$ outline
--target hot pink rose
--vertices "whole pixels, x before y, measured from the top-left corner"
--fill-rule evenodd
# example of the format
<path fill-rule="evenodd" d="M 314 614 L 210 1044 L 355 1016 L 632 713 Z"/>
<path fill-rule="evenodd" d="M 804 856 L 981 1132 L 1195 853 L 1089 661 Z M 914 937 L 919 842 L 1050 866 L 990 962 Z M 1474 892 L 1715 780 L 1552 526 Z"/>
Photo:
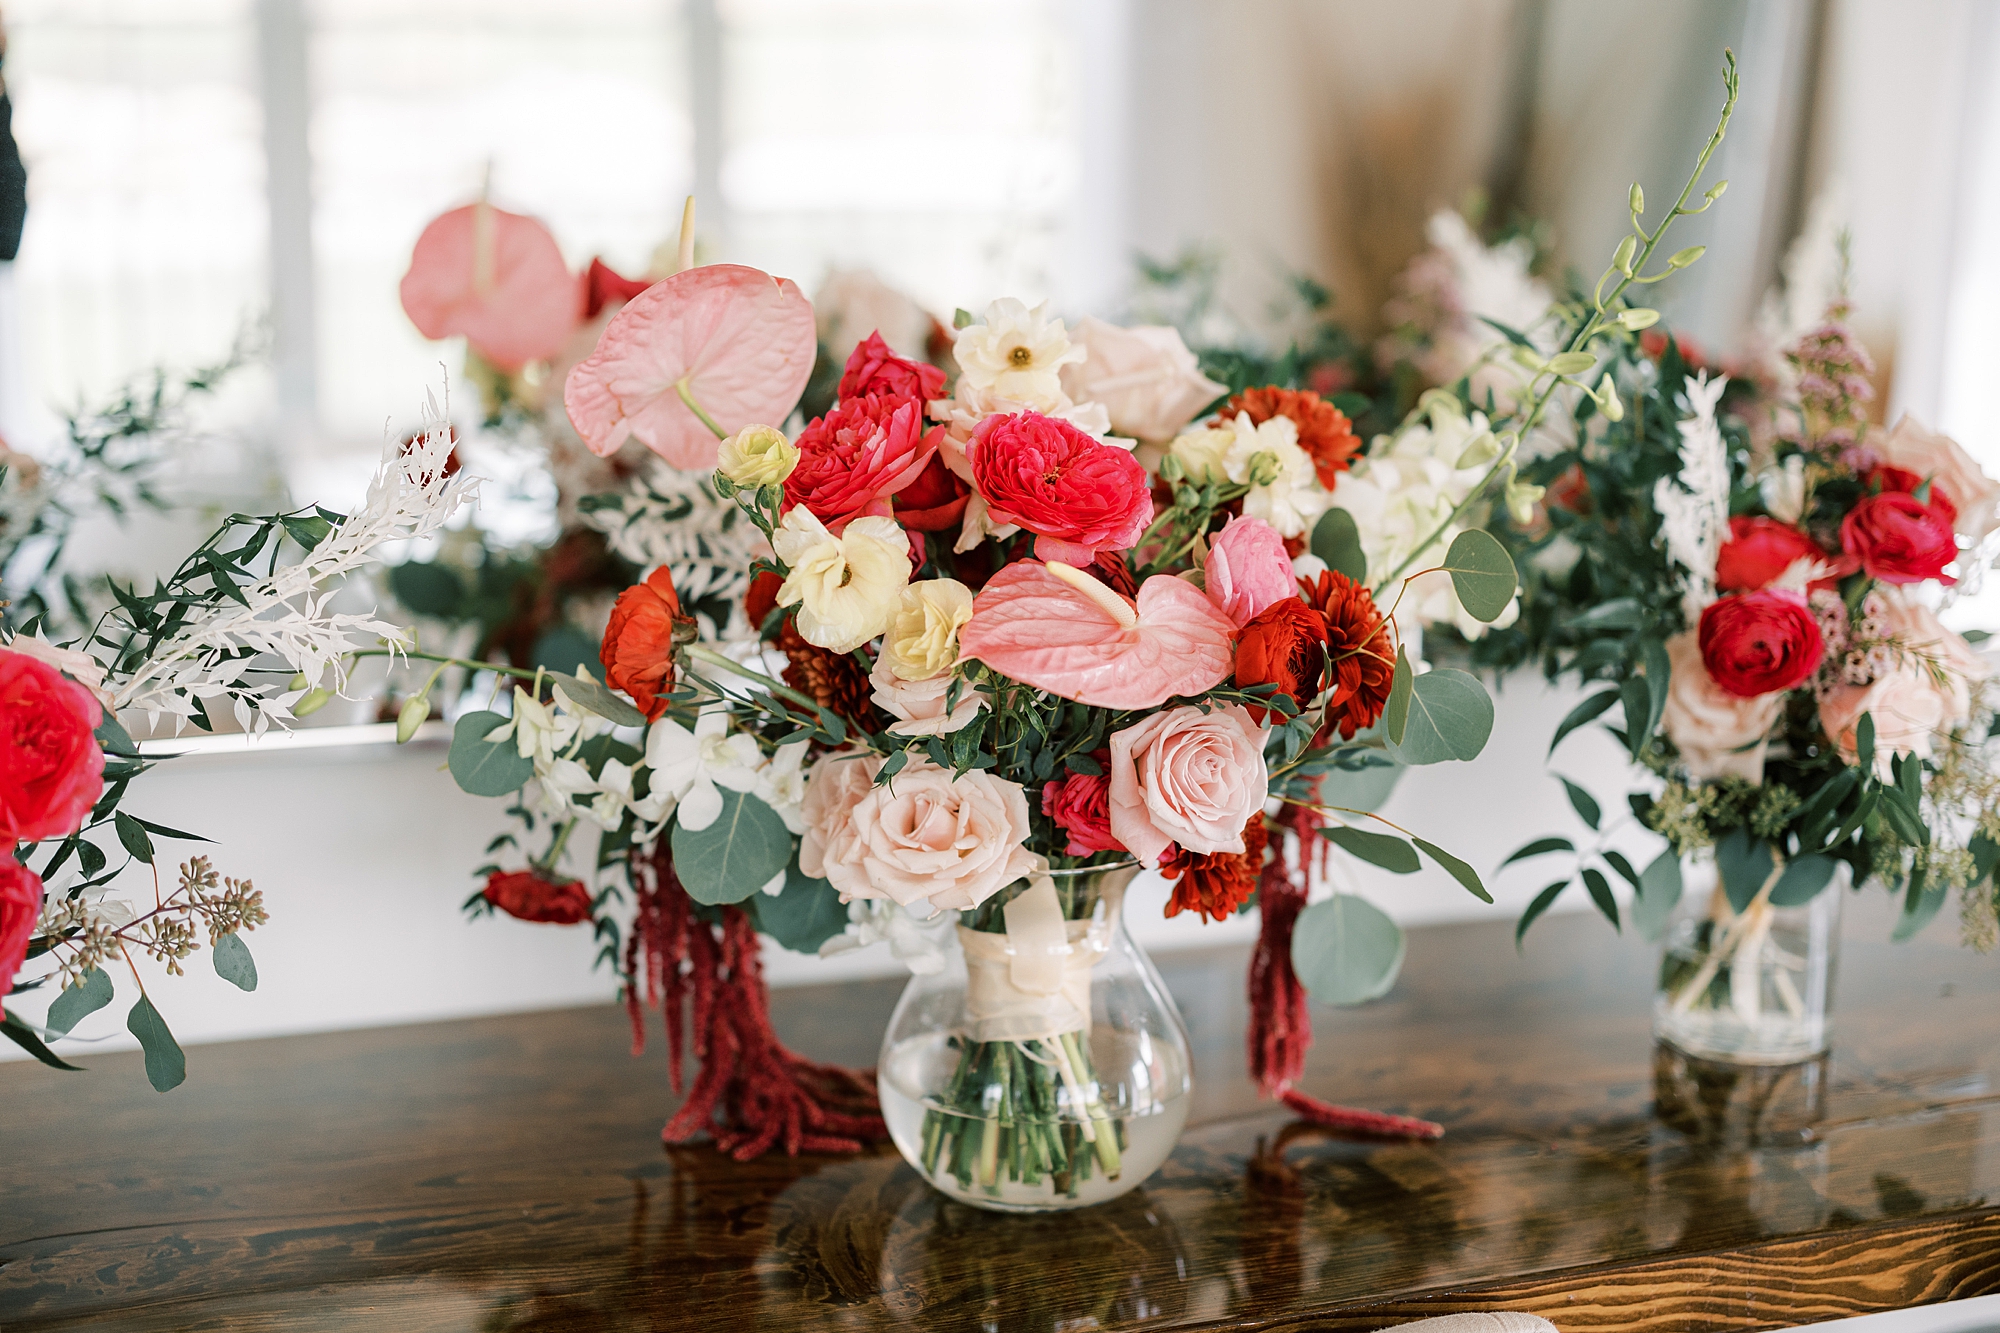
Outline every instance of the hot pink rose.
<path fill-rule="evenodd" d="M 1212 603 L 1233 621 L 1239 630 L 1275 602 L 1298 597 L 1298 586 L 1284 541 L 1277 531 L 1259 519 L 1239 516 L 1232 519 L 1213 539 L 1205 568 L 1205 588 Z"/>
<path fill-rule="evenodd" d="M 1193 706 L 1183 706 L 1152 715 L 1110 737 L 1110 832 L 1143 862 L 1154 866 L 1172 844 L 1194 853 L 1244 852 L 1242 829 L 1252 814 L 1263 807 L 1268 785 L 1262 733 L 1242 706 L 1232 706 L 1205 711 Z"/>
<path fill-rule="evenodd" d="M 1135 544 L 1154 514 L 1146 471 L 1127 451 L 1101 443 L 1065 421 L 1028 411 L 987 417 L 978 423 L 968 448 L 976 488 L 985 501 L 992 526 L 1017 525 L 1037 535 L 1035 551 L 1040 558 L 1081 566 L 1090 564 L 1100 550 L 1124 550 Z"/>
<path fill-rule="evenodd" d="M 1066 854 L 1080 856 L 1101 851 L 1125 851 L 1125 847 L 1109 830 L 1109 775 L 1071 774 L 1045 784 L 1042 796 L 1042 812 L 1068 834 Z"/>
<path fill-rule="evenodd" d="M 924 428 L 922 403 L 916 399 L 869 396 L 843 402 L 807 426 L 795 442 L 801 454 L 797 465 L 784 484 L 786 510 L 802 504 L 838 536 L 852 519 L 865 515 L 891 516 L 890 497 L 916 480 L 934 456 L 944 427 Z"/>
<path fill-rule="evenodd" d="M 0 858 L 0 1000 L 11 992 L 13 981 L 24 963 L 28 943 L 42 911 L 43 884 L 36 875 L 9 857 Z"/>
<path fill-rule="evenodd" d="M 0 838 L 8 842 L 33 842 L 76 832 L 103 791 L 104 756 L 93 734 L 103 718 L 100 704 L 84 686 L 64 677 L 49 665 L 21 652 L 0 650 Z"/>
<path fill-rule="evenodd" d="M 843 401 L 871 395 L 929 400 L 942 396 L 946 379 L 945 373 L 936 366 L 896 356 L 877 330 L 856 347 L 847 362 L 837 390 L 838 398 Z"/>

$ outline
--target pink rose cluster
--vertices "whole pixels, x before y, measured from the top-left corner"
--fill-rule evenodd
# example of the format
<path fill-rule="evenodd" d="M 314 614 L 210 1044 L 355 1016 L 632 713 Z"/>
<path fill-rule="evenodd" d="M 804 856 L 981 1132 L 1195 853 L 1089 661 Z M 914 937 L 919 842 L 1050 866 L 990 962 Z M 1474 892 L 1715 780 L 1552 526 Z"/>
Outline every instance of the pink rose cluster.
<path fill-rule="evenodd" d="M 945 376 L 935 367 L 895 356 L 876 332 L 851 354 L 839 386 L 839 399 L 831 410 L 810 422 L 797 438 L 798 464 L 784 483 L 784 509 L 802 505 L 838 536 L 855 517 L 896 515 L 895 498 L 918 482 L 935 461 L 944 426 L 926 426 L 926 399 L 942 390 Z"/>

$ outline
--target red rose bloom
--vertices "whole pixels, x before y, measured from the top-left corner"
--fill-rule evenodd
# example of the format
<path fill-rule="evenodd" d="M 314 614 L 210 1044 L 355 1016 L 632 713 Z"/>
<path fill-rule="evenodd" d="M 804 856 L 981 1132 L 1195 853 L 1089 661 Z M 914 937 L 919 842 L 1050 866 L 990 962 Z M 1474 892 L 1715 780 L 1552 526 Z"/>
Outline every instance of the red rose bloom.
<path fill-rule="evenodd" d="M 41 913 L 43 894 L 43 887 L 39 877 L 9 857 L 0 858 L 0 1000 L 10 993 L 14 979 L 23 966 L 29 941 Z M 0 1016 L 4 1016 L 4 1008 L 0 1008 Z"/>
<path fill-rule="evenodd" d="M 935 455 L 919 476 L 894 497 L 893 518 L 909 532 L 937 532 L 958 528 L 970 497 L 970 488 L 946 466 L 941 456 Z"/>
<path fill-rule="evenodd" d="M 1072 773 L 1046 783 L 1042 795 L 1042 812 L 1069 835 L 1065 854 L 1079 856 L 1101 851 L 1126 851 L 1125 846 L 1111 834 L 1108 820 L 1109 776 L 1105 774 L 1091 775 Z"/>
<path fill-rule="evenodd" d="M 1101 443 L 1066 422 L 1026 410 L 1017 414 L 988 416 L 977 425 L 969 448 L 976 489 L 985 499 L 994 524 L 1016 524 L 1036 535 L 1035 555 L 1081 567 L 1090 564 L 1100 550 L 1126 550 L 1135 544 L 1153 517 L 1153 503 L 1144 469 L 1128 451 Z"/>
<path fill-rule="evenodd" d="M 946 374 L 936 366 L 896 356 L 877 331 L 855 347 L 847 362 L 837 390 L 837 397 L 843 401 L 870 395 L 913 398 L 925 401 L 943 396 Z"/>
<path fill-rule="evenodd" d="M 1704 662 L 1715 682 L 1729 693 L 1748 698 L 1794 688 L 1809 679 L 1822 661 L 1824 646 L 1819 626 L 1803 597 L 1793 593 L 1765 590 L 1721 598 L 1702 611 L 1697 639 Z"/>
<path fill-rule="evenodd" d="M 675 637 L 693 638 L 693 620 L 681 614 L 681 606 L 667 567 L 662 565 L 645 580 L 622 591 L 613 607 L 599 654 L 607 684 L 628 694 L 649 720 L 656 720 L 667 708 L 666 694 L 673 688 Z"/>
<path fill-rule="evenodd" d="M 1303 708 L 1317 696 L 1326 666 L 1327 618 L 1299 598 L 1291 597 L 1270 604 L 1239 631 L 1234 680 L 1238 687 L 1270 683 L 1279 685 L 1278 693 L 1291 697 L 1297 707 Z M 1260 725 L 1270 710 L 1252 704 L 1248 710 Z"/>
<path fill-rule="evenodd" d="M 777 607 L 777 595 L 783 585 L 783 578 L 774 571 L 767 569 L 754 576 L 745 594 L 745 615 L 752 632 L 759 632 L 772 611 Z"/>
<path fill-rule="evenodd" d="M 1868 471 L 1863 480 L 1871 491 L 1913 493 L 1919 490 L 1925 478 L 1915 472 L 1888 464 L 1881 464 Z M 1956 506 L 1948 492 L 1934 481 L 1929 492 L 1931 506 L 1942 508 L 1955 523 L 1957 516 Z"/>
<path fill-rule="evenodd" d="M 1294 421 L 1300 447 L 1313 459 L 1320 485 L 1330 491 L 1335 488 L 1340 473 L 1349 469 L 1362 444 L 1345 414 L 1314 392 L 1272 387 L 1250 388 L 1228 400 L 1218 415 L 1228 421 L 1240 413 L 1247 413 L 1254 424 L 1261 424 L 1279 415 Z"/>
<path fill-rule="evenodd" d="M 1346 741 L 1377 722 L 1386 706 L 1394 675 L 1395 649 L 1385 620 L 1367 588 L 1335 570 L 1322 571 L 1315 580 L 1300 580 L 1304 599 L 1324 617 L 1328 658 L 1333 687 L 1319 737 L 1321 743 L 1337 729 Z"/>
<path fill-rule="evenodd" d="M 838 535 L 853 518 L 869 514 L 889 516 L 891 497 L 917 479 L 931 461 L 944 434 L 944 426 L 924 427 L 924 404 L 916 398 L 869 396 L 844 401 L 808 425 L 795 442 L 801 454 L 797 465 L 784 484 L 785 510 L 802 504 Z"/>
<path fill-rule="evenodd" d="M 482 894 L 492 906 L 519 919 L 550 924 L 576 924 L 590 919 L 592 912 L 591 896 L 583 884 L 576 880 L 554 882 L 533 869 L 507 872 L 496 871 L 490 875 Z"/>
<path fill-rule="evenodd" d="M 1725 593 L 1755 591 L 1766 587 L 1778 579 L 1793 563 L 1801 559 L 1827 561 L 1827 554 L 1805 532 L 1771 518 L 1740 516 L 1730 519 L 1730 535 L 1719 551 L 1715 576 L 1717 589 Z"/>
<path fill-rule="evenodd" d="M 1890 490 L 1863 499 L 1844 519 L 1840 535 L 1844 551 L 1858 559 L 1863 570 L 1872 577 L 1889 583 L 1908 584 L 1935 578 L 1953 582 L 1942 574 L 1944 567 L 1959 557 L 1954 530 L 1955 513 L 1949 501 L 1934 491 L 1929 505 L 1918 501 L 1913 494 Z"/>
<path fill-rule="evenodd" d="M 99 701 L 84 687 L 43 662 L 20 652 L 0 650 L 0 841 L 31 843 L 76 832 L 102 793 L 104 756 L 93 733 L 103 719 Z"/>
<path fill-rule="evenodd" d="M 1174 844 L 1160 860 L 1160 873 L 1176 883 L 1164 915 L 1171 917 L 1185 910 L 1197 911 L 1205 920 L 1220 921 L 1236 913 L 1257 889 L 1265 857 L 1267 837 L 1262 810 L 1253 814 L 1243 829 L 1244 853 L 1194 854 Z"/>

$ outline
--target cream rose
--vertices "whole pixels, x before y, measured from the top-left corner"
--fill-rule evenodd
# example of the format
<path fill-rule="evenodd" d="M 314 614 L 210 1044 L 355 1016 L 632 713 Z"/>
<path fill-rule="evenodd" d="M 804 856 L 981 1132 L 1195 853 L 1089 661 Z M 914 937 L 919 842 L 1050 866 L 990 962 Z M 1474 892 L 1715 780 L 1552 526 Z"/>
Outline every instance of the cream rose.
<path fill-rule="evenodd" d="M 973 593 L 967 585 L 947 577 L 910 583 L 903 591 L 897 613 L 885 633 L 880 664 L 886 664 L 898 679 L 905 681 L 927 681 L 954 666 L 958 658 L 958 630 L 972 615 Z"/>
<path fill-rule="evenodd" d="M 868 793 L 883 761 L 880 757 L 866 751 L 850 750 L 828 753 L 810 768 L 798 813 L 804 825 L 799 850 L 800 869 L 809 876 L 826 877 L 824 858 L 828 839 L 846 826 L 853 807 Z"/>
<path fill-rule="evenodd" d="M 1060 378 L 1065 392 L 1076 402 L 1099 402 L 1106 408 L 1111 428 L 1124 436 L 1158 443 L 1173 439 L 1203 407 L 1225 394 L 1228 388 L 1201 375 L 1196 358 L 1172 326 L 1119 327 L 1093 317 L 1084 317 L 1072 335 L 1073 342 L 1087 350 L 1088 360 L 1063 367 Z"/>
<path fill-rule="evenodd" d="M 1242 706 L 1232 706 L 1204 711 L 1190 705 L 1155 714 L 1110 736 L 1109 826 L 1113 836 L 1151 867 L 1172 843 L 1194 853 L 1243 852 L 1243 826 L 1267 799 L 1268 775 L 1263 756 L 1263 734 Z"/>
<path fill-rule="evenodd" d="M 910 574 L 909 546 L 903 530 L 889 518 L 866 516 L 850 521 L 840 536 L 836 537 L 802 505 L 788 511 L 773 535 L 773 548 L 791 571 L 777 593 L 778 604 L 801 607 L 795 618 L 800 634 L 813 644 L 833 652 L 849 652 L 884 632 L 895 615 Z"/>
<path fill-rule="evenodd" d="M 1236 436 L 1232 428 L 1198 428 L 1179 435 L 1171 443 L 1167 452 L 1180 463 L 1188 479 L 1196 484 L 1227 480 L 1226 460 Z"/>
<path fill-rule="evenodd" d="M 112 704 L 112 694 L 104 687 L 105 669 L 95 658 L 81 651 L 60 647 L 39 636 L 17 635 L 5 647 L 36 659 L 70 676 L 92 694 L 107 710 Z"/>
<path fill-rule="evenodd" d="M 721 443 L 718 450 L 717 470 L 738 486 L 749 488 L 780 484 L 790 476 L 799 461 L 799 450 L 788 441 L 782 432 L 770 426 L 750 425 Z"/>
<path fill-rule="evenodd" d="M 1666 648 L 1671 668 L 1671 684 L 1662 717 L 1662 729 L 1679 751 L 1682 763 L 1695 778 L 1737 776 L 1756 784 L 1762 781 L 1767 735 L 1781 710 L 1784 696 L 1780 691 L 1748 699 L 1725 691 L 1712 678 L 1702 658 L 1695 631 L 1687 631 L 1667 641 Z"/>
<path fill-rule="evenodd" d="M 936 910 L 968 910 L 1045 862 L 1025 847 L 1030 830 L 1028 807 L 1022 787 L 977 770 L 958 776 L 921 757 L 879 787 L 871 784 L 877 760 L 848 760 L 848 768 L 867 766 L 868 779 L 834 770 L 821 774 L 830 759 L 816 767 L 803 808 L 808 827 L 801 844 L 800 864 L 805 873 L 824 876 L 845 900 L 887 897 L 907 906 L 926 899 Z M 823 798 L 814 797 L 823 780 L 827 784 Z"/>
<path fill-rule="evenodd" d="M 1878 776 L 1888 778 L 1892 756 L 1913 753 L 1928 759 L 1933 753 L 1932 737 L 1970 720 L 1974 684 L 1989 675 L 1989 667 L 1960 636 L 1944 627 L 1926 606 L 1886 591 L 1878 594 L 1874 612 L 1884 634 L 1902 646 L 1892 669 L 1865 685 L 1840 685 L 1820 705 L 1821 725 L 1850 764 L 1857 758 L 1855 729 L 1862 714 L 1872 715 Z"/>
<path fill-rule="evenodd" d="M 2000 508 L 2000 484 L 1988 477 L 1964 449 L 1948 436 L 1930 431 L 1907 414 L 1886 435 L 1871 441 L 1885 463 L 1933 480 L 1957 509 L 1956 531 L 1976 544 L 1997 526 L 1996 508 Z"/>
<path fill-rule="evenodd" d="M 985 694 L 969 684 L 962 685 L 956 706 L 946 707 L 951 685 L 958 678 L 948 671 L 920 680 L 904 680 L 895 674 L 885 653 L 878 661 L 870 677 L 873 701 L 899 720 L 887 729 L 893 734 L 907 736 L 949 735 L 969 724 L 988 703 Z"/>

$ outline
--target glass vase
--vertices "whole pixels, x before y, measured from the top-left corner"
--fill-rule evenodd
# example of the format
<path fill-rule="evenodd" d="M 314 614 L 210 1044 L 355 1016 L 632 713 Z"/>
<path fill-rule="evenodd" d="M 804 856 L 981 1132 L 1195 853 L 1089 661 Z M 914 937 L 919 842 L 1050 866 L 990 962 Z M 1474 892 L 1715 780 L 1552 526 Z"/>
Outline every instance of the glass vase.
<path fill-rule="evenodd" d="M 1186 1032 L 1155 968 L 1126 932 L 1122 918 L 1124 891 L 1136 869 L 1059 872 L 1014 884 L 972 912 L 961 913 L 940 972 L 913 977 L 891 1019 L 877 1067 L 881 1104 L 894 1141 L 904 1158 L 936 1188 L 971 1205 L 999 1211 L 1038 1212 L 1082 1207 L 1118 1197 L 1140 1184 L 1168 1158 L 1187 1119 L 1192 1066 Z"/>
<path fill-rule="evenodd" d="M 1733 909 L 1711 859 L 1686 863 L 1683 873 L 1688 887 L 1668 924 L 1653 1011 L 1654 1036 L 1691 1056 L 1738 1065 L 1784 1065 L 1810 1060 L 1827 1051 L 1842 906 L 1850 873 L 1843 863 L 1823 889 L 1802 905 L 1774 906 L 1761 895 L 1739 912 Z"/>

